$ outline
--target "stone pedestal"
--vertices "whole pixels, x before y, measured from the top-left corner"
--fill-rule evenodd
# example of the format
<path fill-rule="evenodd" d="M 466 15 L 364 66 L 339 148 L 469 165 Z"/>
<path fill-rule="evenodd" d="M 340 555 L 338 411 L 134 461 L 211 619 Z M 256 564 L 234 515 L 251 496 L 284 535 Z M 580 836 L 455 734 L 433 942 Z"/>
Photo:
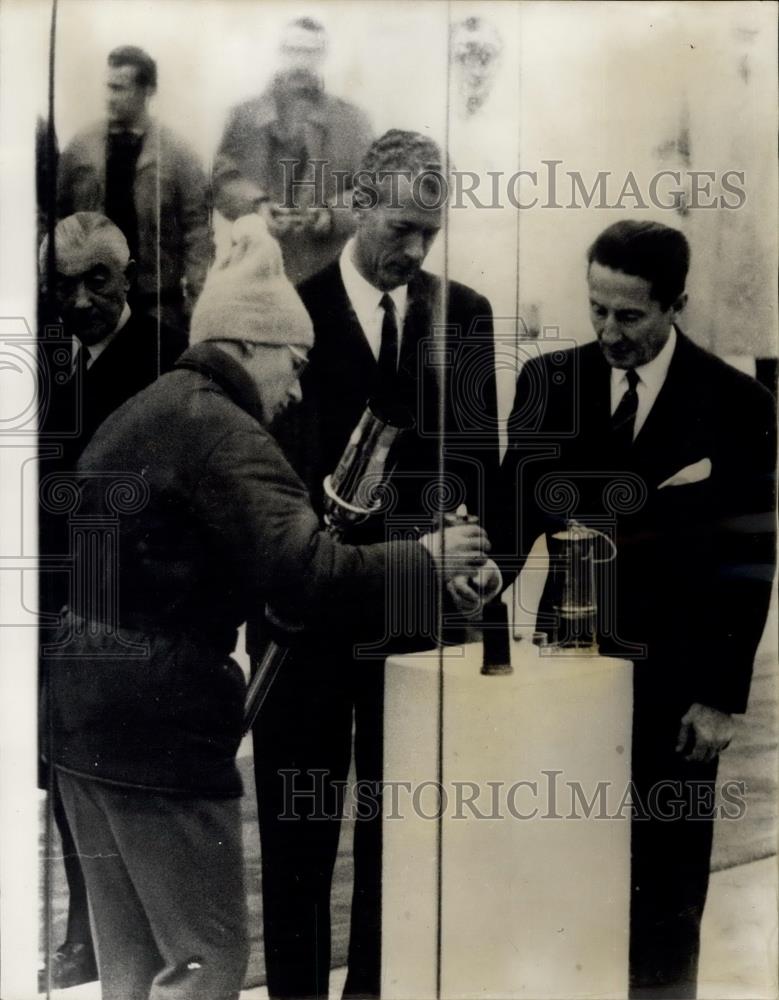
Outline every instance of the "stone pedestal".
<path fill-rule="evenodd" d="M 446 650 L 442 673 L 437 652 L 392 658 L 387 663 L 385 702 L 385 757 L 382 994 L 385 998 L 565 998 L 624 998 L 627 994 L 629 911 L 629 806 L 632 673 L 629 663 L 595 656 L 550 654 L 525 641 L 512 643 L 513 675 L 480 676 L 482 650 L 479 644 Z"/>

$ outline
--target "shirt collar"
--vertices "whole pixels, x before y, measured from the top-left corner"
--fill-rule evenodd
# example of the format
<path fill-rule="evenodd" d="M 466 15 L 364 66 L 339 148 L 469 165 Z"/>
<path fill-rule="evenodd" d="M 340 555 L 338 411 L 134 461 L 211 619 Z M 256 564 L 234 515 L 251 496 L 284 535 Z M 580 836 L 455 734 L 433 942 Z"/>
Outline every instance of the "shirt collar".
<path fill-rule="evenodd" d="M 267 425 L 257 384 L 242 365 L 227 352 L 219 348 L 217 344 L 205 341 L 190 347 L 175 363 L 174 368 L 194 370 L 217 383 L 236 404 L 248 413 L 263 426 Z"/>
<path fill-rule="evenodd" d="M 644 365 L 635 367 L 635 370 L 641 382 L 656 396 L 664 383 L 671 363 L 677 340 L 677 334 L 674 326 L 672 326 L 669 337 L 660 352 L 650 361 Z M 628 381 L 624 369 L 611 368 L 612 385 L 621 386 Z"/>
<path fill-rule="evenodd" d="M 358 317 L 362 323 L 362 317 L 369 316 L 378 308 L 382 297 L 385 293 L 368 282 L 358 270 L 353 260 L 355 241 L 353 236 L 344 247 L 340 256 L 340 266 L 341 276 L 349 299 Z M 408 294 L 408 285 L 401 285 L 387 293 L 394 302 L 398 321 L 400 325 L 405 316 Z"/>

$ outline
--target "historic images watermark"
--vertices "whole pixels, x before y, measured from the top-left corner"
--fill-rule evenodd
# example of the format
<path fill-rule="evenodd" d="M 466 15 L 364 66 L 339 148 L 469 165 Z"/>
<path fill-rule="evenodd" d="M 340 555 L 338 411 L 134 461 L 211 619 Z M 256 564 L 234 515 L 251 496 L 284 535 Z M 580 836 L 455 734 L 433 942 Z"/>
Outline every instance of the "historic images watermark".
<path fill-rule="evenodd" d="M 511 208 L 520 210 L 559 209 L 664 210 L 685 214 L 692 210 L 718 209 L 739 210 L 747 203 L 746 174 L 743 170 L 712 170 L 662 169 L 648 175 L 632 170 L 622 173 L 610 170 L 584 171 L 567 168 L 561 159 L 542 159 L 534 168 L 513 171 L 491 170 L 480 173 L 455 167 L 446 173 L 438 164 L 416 174 L 409 170 L 351 171 L 332 169 L 326 159 L 311 159 L 304 164 L 296 159 L 285 159 L 281 161 L 287 195 L 282 208 L 293 209 L 310 204 L 325 187 L 325 176 L 335 179 L 335 197 L 328 201 L 328 208 L 350 208 L 354 189 L 354 204 L 365 209 L 378 207 L 398 208 L 407 190 L 401 179 L 410 187 L 414 203 L 423 209 L 434 210 L 447 206 L 454 210 L 473 208 L 488 210 Z"/>
<path fill-rule="evenodd" d="M 641 792 L 631 780 L 620 787 L 609 781 L 586 782 L 564 778 L 562 769 L 542 769 L 537 777 L 509 782 L 504 780 L 402 781 L 331 781 L 327 769 L 286 769 L 279 772 L 283 785 L 283 809 L 278 818 L 285 820 L 335 820 L 342 816 L 354 820 L 371 820 L 383 814 L 385 820 L 423 819 L 478 820 L 648 820 L 653 818 L 668 822 L 685 818 L 693 821 L 711 819 L 742 820 L 747 812 L 747 786 L 744 781 L 728 780 L 715 787 L 711 782 L 664 780 Z"/>

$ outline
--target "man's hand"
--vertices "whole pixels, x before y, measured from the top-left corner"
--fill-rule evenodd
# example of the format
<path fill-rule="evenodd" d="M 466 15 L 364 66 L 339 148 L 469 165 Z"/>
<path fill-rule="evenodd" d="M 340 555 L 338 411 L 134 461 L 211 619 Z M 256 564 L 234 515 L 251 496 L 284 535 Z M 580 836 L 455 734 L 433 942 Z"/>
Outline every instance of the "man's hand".
<path fill-rule="evenodd" d="M 265 200 L 260 207 L 260 213 L 264 220 L 271 235 L 276 239 L 301 227 L 303 220 L 297 209 L 291 208 L 286 208 Z"/>
<path fill-rule="evenodd" d="M 710 762 L 723 750 L 728 746 L 733 736 L 735 725 L 731 715 L 699 703 L 694 703 L 682 718 L 676 751 L 680 753 L 684 751 L 692 737 L 691 746 L 684 760 L 699 762 Z"/>
<path fill-rule="evenodd" d="M 485 531 L 477 524 L 457 524 L 423 536 L 419 541 L 430 553 L 443 580 L 447 584 L 457 576 L 471 576 L 487 563 L 487 553 L 491 547 Z"/>
<path fill-rule="evenodd" d="M 492 559 L 488 559 L 482 568 L 475 574 L 469 577 L 464 575 L 454 577 L 446 586 L 458 611 L 466 617 L 475 617 L 480 614 L 485 604 L 489 603 L 500 591 L 502 584 L 502 576 L 496 564 Z"/>

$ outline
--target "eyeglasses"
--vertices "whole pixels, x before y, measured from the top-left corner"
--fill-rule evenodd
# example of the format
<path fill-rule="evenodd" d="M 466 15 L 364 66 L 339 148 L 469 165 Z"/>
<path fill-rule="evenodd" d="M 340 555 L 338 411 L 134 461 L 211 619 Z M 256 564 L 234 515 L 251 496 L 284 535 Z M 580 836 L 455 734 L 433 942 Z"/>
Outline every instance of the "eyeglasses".
<path fill-rule="evenodd" d="M 287 347 L 292 355 L 295 365 L 295 369 L 298 373 L 302 372 L 308 362 L 308 356 L 306 352 L 288 343 Z"/>

